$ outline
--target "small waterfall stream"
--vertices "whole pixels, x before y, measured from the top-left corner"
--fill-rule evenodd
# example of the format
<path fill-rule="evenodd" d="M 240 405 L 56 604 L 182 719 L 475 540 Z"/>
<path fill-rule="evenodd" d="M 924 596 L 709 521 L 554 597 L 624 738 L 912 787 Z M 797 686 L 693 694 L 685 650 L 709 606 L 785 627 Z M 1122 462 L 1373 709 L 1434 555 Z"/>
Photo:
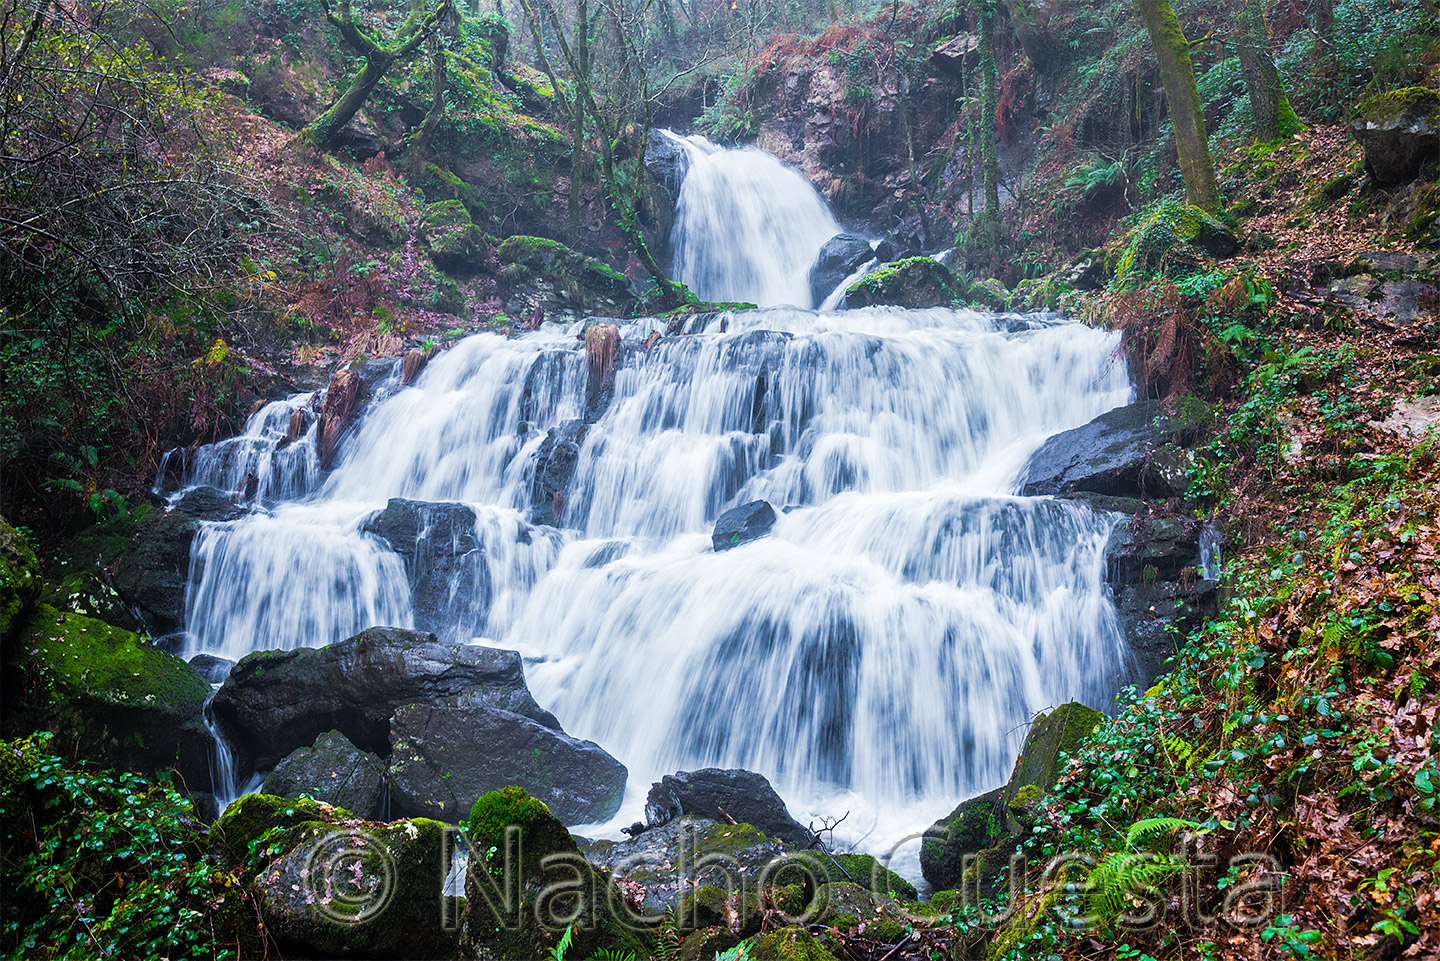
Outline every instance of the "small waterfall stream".
<path fill-rule="evenodd" d="M 534 696 L 576 736 L 596 740 L 630 769 L 626 803 L 608 831 L 639 817 L 650 781 L 681 768 L 746 767 L 769 776 L 798 819 L 851 812 L 837 838 L 880 854 L 966 797 L 1004 781 L 1032 713 L 1074 698 L 1102 705 L 1127 671 L 1129 653 L 1104 583 L 1103 549 L 1114 520 L 1073 502 L 1014 496 L 1022 466 L 1044 439 L 1128 401 L 1131 390 L 1112 335 L 1055 317 L 883 308 L 822 312 L 781 307 L 712 317 L 643 347 L 661 323 L 642 319 L 622 326 L 626 350 L 608 407 L 585 430 L 559 523 L 532 524 L 536 454 L 548 433 L 585 417 L 587 364 L 577 326 L 550 325 L 512 338 L 476 334 L 434 359 L 412 386 L 379 394 L 323 480 L 315 466 L 313 427 L 281 450 L 280 412 L 265 408 L 230 446 L 195 459 L 191 481 L 218 483 L 249 474 L 264 478 L 263 510 L 233 522 L 207 524 L 195 541 L 186 609 L 191 649 L 236 658 L 256 649 L 325 645 L 373 624 L 411 626 L 416 618 L 402 562 L 365 524 L 391 498 L 460 502 L 473 508 L 484 568 L 451 585 L 458 604 L 441 633 L 522 652 Z M 677 224 L 677 259 L 702 295 L 776 302 L 805 287 L 806 260 L 837 228 L 807 184 L 823 216 L 801 215 L 763 235 L 795 254 L 788 279 L 759 269 L 770 255 L 740 227 L 765 211 L 795 211 L 797 191 L 767 154 L 697 145 Z M 710 549 L 710 526 L 727 507 L 767 499 L 782 515 L 771 535 L 719 554 Z M 740 192 L 728 212 L 706 182 Z M 285 400 L 287 426 L 309 397 Z"/>

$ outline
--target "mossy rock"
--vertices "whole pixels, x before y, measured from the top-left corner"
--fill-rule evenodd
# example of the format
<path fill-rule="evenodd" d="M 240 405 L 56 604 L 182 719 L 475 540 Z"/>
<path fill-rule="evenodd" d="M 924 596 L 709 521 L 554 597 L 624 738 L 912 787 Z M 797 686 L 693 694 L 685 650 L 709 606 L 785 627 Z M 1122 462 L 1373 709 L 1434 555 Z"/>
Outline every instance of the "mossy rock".
<path fill-rule="evenodd" d="M 942 263 L 927 257 L 915 257 L 888 264 L 872 272 L 846 289 L 845 301 L 847 308 L 888 305 L 914 309 L 954 306 L 968 292 Z"/>
<path fill-rule="evenodd" d="M 452 828 L 433 820 L 418 818 L 380 825 L 361 822 L 345 825 L 313 821 L 298 825 L 288 837 L 289 849 L 265 865 L 251 885 L 270 936 L 283 954 L 317 957 L 455 957 L 458 953 L 458 907 L 443 897 L 443 880 L 448 872 L 447 855 L 454 850 Z"/>
<path fill-rule="evenodd" d="M 902 877 L 887 868 L 873 856 L 866 854 L 831 854 L 827 852 L 811 850 L 788 855 L 784 866 L 773 874 L 775 884 L 784 885 L 801 882 L 812 894 L 816 887 L 829 883 L 851 883 L 870 891 L 906 900 L 915 900 L 918 895 L 916 888 Z"/>
<path fill-rule="evenodd" d="M 208 754 L 212 740 L 201 715 L 211 687 L 182 660 L 159 649 L 140 636 L 95 619 L 39 605 L 23 627 L 6 642 L 3 655 L 6 728 L 21 733 L 42 729 L 54 731 L 66 760 L 90 760 L 111 767 L 148 773 L 174 768 L 190 790 L 205 790 L 209 783 Z"/>
<path fill-rule="evenodd" d="M 936 889 L 954 888 L 961 885 L 968 860 L 1008 839 L 1011 834 L 1004 807 L 1005 788 L 1001 787 L 963 802 L 949 814 L 927 830 L 922 840 L 920 858 L 923 875 Z"/>
<path fill-rule="evenodd" d="M 1395 185 L 1413 180 L 1440 158 L 1440 91 L 1428 87 L 1416 86 L 1392 90 L 1369 98 L 1360 105 L 1348 128 L 1365 151 L 1365 169 L 1376 182 L 1382 185 Z"/>
<path fill-rule="evenodd" d="M 509 786 L 483 795 L 475 801 L 468 820 L 469 838 L 479 860 L 488 865 L 497 876 L 503 871 L 508 833 L 513 829 L 517 832 L 523 855 L 518 869 L 525 878 L 541 874 L 541 861 L 548 855 L 578 853 L 576 842 L 562 823 L 551 813 L 546 805 L 518 786 Z"/>
<path fill-rule="evenodd" d="M 889 939 L 873 932 L 880 929 L 889 930 L 900 926 L 903 910 L 899 902 L 893 898 L 873 892 L 851 882 L 832 882 L 819 886 L 810 904 L 814 922 L 839 927 L 852 928 L 864 923 L 868 936 L 884 941 Z"/>
<path fill-rule="evenodd" d="M 0 640 L 10 637 L 12 631 L 19 630 L 40 592 L 41 582 L 37 559 L 26 539 L 2 517 L 0 517 Z"/>
<path fill-rule="evenodd" d="M 836 961 L 835 956 L 806 930 L 799 926 L 784 928 L 757 936 L 749 942 L 748 957 L 757 961 Z"/>
<path fill-rule="evenodd" d="M 289 833 L 303 824 L 316 822 L 327 823 L 354 820 L 348 811 L 317 801 L 287 798 L 263 794 L 248 794 L 231 803 L 210 828 L 211 852 L 229 864 L 249 866 L 252 871 L 258 870 L 266 859 L 264 851 L 273 845 L 277 853 L 288 849 L 287 840 Z M 266 845 L 256 845 L 262 838 L 266 838 Z M 260 860 L 252 862 L 252 854 Z"/>
<path fill-rule="evenodd" d="M 517 235 L 505 239 L 495 253 L 502 265 L 525 268 L 524 273 L 502 268 L 502 278 L 522 287 L 534 277 L 540 277 L 552 284 L 565 306 L 585 311 L 623 309 L 626 313 L 637 303 L 627 278 L 603 262 L 579 253 L 556 241 L 540 237 Z"/>
<path fill-rule="evenodd" d="M 995 311 L 1004 310 L 1008 305 L 1011 297 L 1011 293 L 1004 283 L 993 277 L 972 282 L 967 293 L 966 298 L 972 306 L 976 306 Z"/>
<path fill-rule="evenodd" d="M 1031 726 L 1008 783 L 1004 789 L 1003 802 L 1007 809 L 1016 806 L 1033 809 L 1040 799 L 1025 788 L 1037 788 L 1043 792 L 1051 790 L 1058 778 L 1065 755 L 1074 751 L 1104 718 L 1101 713 L 1078 702 L 1069 702 L 1036 719 Z"/>
<path fill-rule="evenodd" d="M 438 268 L 451 273 L 475 273 L 482 267 L 490 252 L 484 233 L 475 226 L 465 205 L 458 198 L 427 203 L 422 210 L 418 233 L 423 245 Z"/>
<path fill-rule="evenodd" d="M 677 927 L 699 929 L 724 924 L 725 920 L 726 893 L 713 885 L 703 885 L 683 894 L 675 911 Z"/>
<path fill-rule="evenodd" d="M 680 948 L 680 961 L 710 961 L 719 953 L 730 950 L 740 943 L 741 939 L 727 928 L 716 926 L 696 931 L 686 937 Z"/>
<path fill-rule="evenodd" d="M 1115 271 L 1116 280 L 1125 286 L 1138 286 L 1159 272 L 1167 262 L 1179 258 L 1197 261 L 1206 256 L 1220 258 L 1232 256 L 1240 249 L 1240 243 L 1230 226 L 1217 217 L 1199 208 L 1172 200 L 1166 200 L 1157 205 L 1131 232 Z"/>

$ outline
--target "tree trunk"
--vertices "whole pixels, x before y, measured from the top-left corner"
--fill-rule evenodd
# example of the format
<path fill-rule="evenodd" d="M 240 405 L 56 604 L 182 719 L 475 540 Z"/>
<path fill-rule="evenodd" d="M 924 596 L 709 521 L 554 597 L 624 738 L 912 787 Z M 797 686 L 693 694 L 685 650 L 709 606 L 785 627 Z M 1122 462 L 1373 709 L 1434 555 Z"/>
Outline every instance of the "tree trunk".
<path fill-rule="evenodd" d="M 998 95 L 998 73 L 995 58 L 995 0 L 976 0 L 979 25 L 979 50 L 981 73 L 980 124 L 980 146 L 984 192 L 984 206 L 981 216 L 982 237 L 992 270 L 999 258 L 1000 208 L 998 193 L 999 176 L 996 123 Z"/>
<path fill-rule="evenodd" d="M 340 131 L 357 113 L 394 61 L 395 56 L 383 50 L 366 56 L 364 65 L 339 100 L 308 125 L 301 135 L 316 147 L 323 150 L 332 148 Z"/>
<path fill-rule="evenodd" d="M 1209 151 L 1204 119 L 1188 45 L 1169 0 L 1135 0 L 1139 15 L 1150 35 L 1157 57 L 1177 143 L 1177 152 L 1189 204 L 1211 212 L 1219 212 L 1221 204 L 1212 159 Z"/>
<path fill-rule="evenodd" d="M 1235 18 L 1235 30 L 1238 55 L 1252 110 L 1255 139 L 1261 143 L 1269 143 L 1290 136 L 1299 130 L 1301 125 L 1288 100 L 1270 50 L 1270 34 L 1264 18 L 1261 0 L 1243 0 Z"/>
<path fill-rule="evenodd" d="M 574 48 L 577 60 L 575 82 L 576 86 L 571 163 L 568 218 L 572 226 L 579 226 L 581 188 L 584 176 L 586 111 L 585 106 L 586 89 L 589 81 L 589 28 L 587 0 L 576 0 L 575 21 L 576 40 Z"/>
<path fill-rule="evenodd" d="M 431 140 L 445 113 L 446 59 L 444 46 L 438 31 L 429 38 L 432 78 L 432 94 L 431 103 L 426 115 L 417 131 L 410 140 L 410 147 L 421 153 L 428 151 Z"/>

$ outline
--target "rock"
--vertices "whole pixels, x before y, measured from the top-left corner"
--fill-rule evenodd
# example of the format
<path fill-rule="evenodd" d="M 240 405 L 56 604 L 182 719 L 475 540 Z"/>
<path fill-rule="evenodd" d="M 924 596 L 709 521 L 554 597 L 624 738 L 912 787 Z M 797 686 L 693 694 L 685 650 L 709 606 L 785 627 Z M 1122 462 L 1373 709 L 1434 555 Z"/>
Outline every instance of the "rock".
<path fill-rule="evenodd" d="M 756 937 L 750 942 L 746 956 L 754 961 L 836 961 L 835 956 L 818 941 L 803 927 L 796 926 L 779 929 Z"/>
<path fill-rule="evenodd" d="M 230 865 L 243 865 L 250 861 L 251 846 L 268 834 L 277 841 L 277 850 L 285 850 L 287 837 L 297 828 L 309 822 L 321 822 L 348 816 L 349 812 L 339 811 L 331 805 L 312 800 L 285 798 L 256 793 L 245 795 L 237 799 L 219 816 L 210 829 L 210 853 L 223 863 Z"/>
<path fill-rule="evenodd" d="M 604 407 L 613 391 L 614 375 L 622 353 L 621 335 L 617 324 L 591 324 L 585 329 L 584 340 L 588 366 L 587 397 L 587 411 L 595 412 Z"/>
<path fill-rule="evenodd" d="M 469 213 L 461 201 L 452 199 L 428 203 L 423 207 L 417 233 L 422 244 L 437 267 L 447 272 L 467 275 L 480 272 L 491 252 L 484 234 L 472 221 Z"/>
<path fill-rule="evenodd" d="M 826 883 L 817 888 L 809 907 L 809 922 L 849 929 L 863 925 L 865 937 L 886 943 L 898 942 L 906 933 L 904 909 L 897 900 L 873 892 L 856 884 L 841 881 Z"/>
<path fill-rule="evenodd" d="M 414 382 L 427 364 L 430 354 L 417 348 L 407 351 L 402 360 L 401 385 L 408 385 Z"/>
<path fill-rule="evenodd" d="M 978 35 L 971 33 L 964 33 L 953 37 L 939 44 L 929 58 L 936 68 L 959 79 L 963 79 L 965 72 L 965 64 L 968 58 L 973 65 L 973 57 L 979 45 Z"/>
<path fill-rule="evenodd" d="M 211 521 L 227 521 L 236 519 L 248 513 L 248 509 L 238 502 L 241 492 L 221 490 L 212 486 L 203 485 L 185 489 L 169 510 Z"/>
<path fill-rule="evenodd" d="M 386 541 L 404 562 L 417 629 L 444 634 L 446 640 L 463 641 L 475 636 L 483 626 L 489 610 L 492 588 L 473 508 L 461 503 L 431 502 L 392 498 L 385 507 L 366 520 L 361 529 Z"/>
<path fill-rule="evenodd" d="M 189 791 L 206 791 L 210 782 L 208 753 L 213 742 L 201 716 L 211 687 L 182 660 L 159 650 L 143 638 L 100 621 L 41 605 L 5 643 L 3 679 L 5 726 L 11 737 L 41 729 L 55 731 L 54 749 L 101 765 L 150 774 L 167 768 L 177 771 Z"/>
<path fill-rule="evenodd" d="M 576 465 L 586 430 L 583 420 L 574 419 L 550 430 L 537 451 L 531 488 L 532 506 L 531 519 L 534 524 L 558 524 L 563 520 L 566 493 Z"/>
<path fill-rule="evenodd" d="M 1008 811 L 1020 798 L 1022 808 L 1032 807 L 1038 798 L 1033 792 L 1025 792 L 1024 788 L 1032 786 L 1044 793 L 1052 789 L 1062 769 L 1064 756 L 1077 748 L 1082 740 L 1090 734 L 1103 719 L 1101 713 L 1081 703 L 1072 701 L 1036 718 L 1030 727 L 1010 778 L 1005 787 L 1002 800 Z M 1012 833 L 1018 833 L 1021 825 L 1011 820 Z"/>
<path fill-rule="evenodd" d="M 693 815 L 714 820 L 732 820 L 739 823 L 752 825 L 767 835 L 799 847 L 807 847 L 814 836 L 790 816 L 784 802 L 763 775 L 745 770 L 708 768 L 666 776 L 651 786 L 646 803 L 646 823 L 653 827 L 683 815 Z"/>
<path fill-rule="evenodd" d="M 783 866 L 784 845 L 748 824 L 724 824 L 692 815 L 684 815 L 648 829 L 639 836 L 623 842 L 598 842 L 585 850 L 589 861 L 612 872 L 619 884 L 639 891 L 643 910 L 655 914 L 678 910 L 683 896 L 698 886 L 711 885 L 724 891 L 752 890 Z"/>
<path fill-rule="evenodd" d="M 211 702 L 214 716 L 224 726 L 233 748 L 249 756 L 281 758 L 335 728 L 361 749 L 388 754 L 390 718 L 399 706 L 423 702 L 433 703 L 462 694 L 472 694 L 476 700 L 529 718 L 558 731 L 558 721 L 534 701 L 525 684 L 521 658 L 514 652 L 469 645 L 442 644 L 433 634 L 379 626 L 324 648 L 256 652 L 240 660 Z"/>
<path fill-rule="evenodd" d="M 1102 289 L 1109 281 L 1113 273 L 1108 263 L 1103 250 L 1091 250 L 1079 253 L 1056 273 L 1056 279 L 1074 290 L 1085 291 L 1094 291 Z"/>
<path fill-rule="evenodd" d="M 1152 459 L 1152 453 L 1166 442 L 1165 434 L 1151 423 L 1157 411 L 1152 405 L 1140 403 L 1113 409 L 1084 425 L 1049 438 L 1032 457 L 1022 475 L 1021 493 L 1026 496 L 1073 493 L 1079 491 L 1122 496 L 1148 495 L 1166 497 L 1177 494 L 1168 465 Z"/>
<path fill-rule="evenodd" d="M 1160 514 L 1137 513 L 1114 527 L 1106 547 L 1107 575 L 1125 633 L 1139 661 L 1139 679 L 1144 684 L 1160 674 L 1178 631 L 1181 637 L 1202 625 L 1204 618 L 1217 612 L 1217 586 L 1199 573 L 1201 523 L 1191 518 Z"/>
<path fill-rule="evenodd" d="M 927 881 L 937 889 L 957 888 L 961 885 L 965 871 L 976 864 L 976 856 L 995 847 L 1010 837 L 1004 810 L 1005 788 L 1001 787 L 963 802 L 948 815 L 929 827 L 922 839 L 920 857 L 922 873 Z"/>
<path fill-rule="evenodd" d="M 40 599 L 60 611 L 95 618 L 113 626 L 136 632 L 145 631 L 145 623 L 116 591 L 109 578 L 100 573 L 83 571 L 67 574 L 59 584 L 51 582 L 46 584 Z"/>
<path fill-rule="evenodd" d="M 766 501 L 752 501 L 726 511 L 718 518 L 712 533 L 712 544 L 715 551 L 727 550 L 765 535 L 772 529 L 777 519 L 773 507 Z"/>
<path fill-rule="evenodd" d="M 40 594 L 41 580 L 37 559 L 29 543 L 4 518 L 0 516 L 0 641 L 8 639 L 12 632 L 19 631 Z"/>
<path fill-rule="evenodd" d="M 191 546 L 203 517 L 179 511 L 147 515 L 137 526 L 129 547 L 115 562 L 114 587 L 126 604 L 136 610 L 148 630 L 156 636 L 175 632 L 183 626 L 185 611 L 185 596 L 189 575 Z"/>
<path fill-rule="evenodd" d="M 690 164 L 688 152 L 679 138 L 663 130 L 651 130 L 646 146 L 645 165 L 651 174 L 665 189 L 671 198 L 678 199 L 683 180 L 688 172 Z"/>
<path fill-rule="evenodd" d="M 973 282 L 966 297 L 973 306 L 979 306 L 986 309 L 998 311 L 1006 308 L 1010 298 L 1010 292 L 1001 281 L 991 278 Z"/>
<path fill-rule="evenodd" d="M 385 770 L 383 762 L 375 755 L 358 749 L 338 731 L 329 731 L 316 738 L 312 746 L 298 749 L 283 759 L 265 779 L 260 793 L 281 797 L 296 798 L 303 794 L 348 811 L 363 819 L 372 820 L 379 816 Z"/>
<path fill-rule="evenodd" d="M 914 309 L 953 306 L 962 296 L 955 279 L 944 265 L 929 257 L 914 257 L 889 264 L 874 271 L 846 289 L 845 305 L 852 308 L 876 305 L 890 305 Z"/>
<path fill-rule="evenodd" d="M 833 854 L 822 850 L 810 849 L 800 851 L 790 856 L 787 865 L 776 872 L 775 883 L 781 885 L 799 883 L 811 888 L 817 884 L 836 883 L 851 884 L 887 897 L 914 901 L 919 896 L 914 886 L 899 875 L 885 867 L 878 859 L 866 854 Z"/>
<path fill-rule="evenodd" d="M 196 671 L 208 684 L 217 684 L 223 682 L 233 668 L 236 662 L 229 659 L 206 653 L 194 655 L 188 662 L 191 669 Z"/>
<path fill-rule="evenodd" d="M 318 441 L 322 466 L 329 467 L 332 463 L 342 437 L 352 422 L 365 393 L 365 386 L 360 373 L 348 367 L 334 372 L 326 390 L 320 414 Z"/>
<path fill-rule="evenodd" d="M 547 317 L 592 315 L 607 316 L 627 316 L 637 303 L 627 278 L 599 260 L 581 254 L 556 241 L 538 237 L 516 235 L 508 238 L 497 248 L 496 255 L 502 265 L 501 290 L 508 312 L 515 316 L 530 316 L 538 305 Z"/>
<path fill-rule="evenodd" d="M 1148 281 L 1175 251 L 1188 252 L 1191 257 L 1206 256 L 1225 259 L 1240 250 L 1240 242 L 1230 227 L 1212 214 L 1199 208 L 1174 201 L 1166 201 L 1157 205 L 1147 218 L 1137 225 L 1128 236 L 1128 242 L 1117 264 L 1116 275 L 1126 282 L 1139 284 Z"/>
<path fill-rule="evenodd" d="M 1393 402 L 1390 412 L 1383 420 L 1369 421 L 1369 426 L 1377 430 L 1394 435 L 1403 441 L 1415 443 L 1431 433 L 1440 432 L 1440 396 L 1432 395 L 1412 400 L 1397 399 Z"/>
<path fill-rule="evenodd" d="M 726 927 L 717 926 L 698 930 L 686 937 L 680 948 L 680 961 L 711 961 L 718 954 L 730 950 L 740 943 L 741 938 Z"/>
<path fill-rule="evenodd" d="M 458 822 L 482 794 L 515 784 L 542 801 L 564 824 L 599 823 L 612 817 L 622 802 L 627 774 L 625 767 L 594 743 L 573 738 L 560 731 L 465 695 L 436 704 L 414 704 L 398 708 L 391 721 L 391 792 L 396 809 Z"/>
<path fill-rule="evenodd" d="M 854 235 L 841 233 L 830 239 L 822 246 L 809 270 L 808 276 L 813 305 L 820 305 L 838 285 L 864 264 L 876 256 L 868 240 Z"/>
<path fill-rule="evenodd" d="M 516 786 L 480 796 L 472 809 L 468 824 L 472 854 L 466 867 L 462 957 L 509 959 L 549 958 L 566 924 L 544 923 L 543 918 L 558 916 L 575 919 L 570 949 L 576 958 L 589 958 L 604 950 L 653 958 L 659 946 L 653 930 L 660 920 L 639 917 L 612 878 L 588 864 L 563 824 L 541 803 Z"/>
<path fill-rule="evenodd" d="M 1377 95 L 1362 103 L 1348 129 L 1364 150 L 1366 170 L 1377 184 L 1391 187 L 1417 178 L 1425 167 L 1440 163 L 1440 91 L 1425 87 L 1408 87 Z"/>
<path fill-rule="evenodd" d="M 277 852 L 262 861 L 248 884 L 277 953 L 283 956 L 392 958 L 455 957 L 459 952 L 458 907 L 442 893 L 455 843 L 454 828 L 423 818 L 357 826 L 343 809 L 261 795 L 250 795 L 233 804 L 211 829 L 233 858 L 239 844 L 266 836 L 265 851 Z"/>

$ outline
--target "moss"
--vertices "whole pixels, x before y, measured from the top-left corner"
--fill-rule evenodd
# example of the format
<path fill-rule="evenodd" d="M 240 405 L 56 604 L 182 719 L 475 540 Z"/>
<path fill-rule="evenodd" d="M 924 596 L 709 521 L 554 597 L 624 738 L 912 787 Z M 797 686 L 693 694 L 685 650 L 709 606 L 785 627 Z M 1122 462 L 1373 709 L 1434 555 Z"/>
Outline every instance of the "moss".
<path fill-rule="evenodd" d="M 0 639 L 4 639 L 20 627 L 39 593 L 40 583 L 38 564 L 34 552 L 23 536 L 0 516 Z"/>
<path fill-rule="evenodd" d="M 1395 122 L 1408 112 L 1423 112 L 1440 120 L 1440 90 L 1422 86 L 1406 87 L 1373 96 L 1361 103 L 1357 110 L 1357 116 L 1370 123 L 1381 125 Z"/>
<path fill-rule="evenodd" d="M 533 877 L 541 873 L 540 862 L 546 855 L 579 850 L 566 828 L 543 803 L 518 786 L 509 786 L 480 796 L 473 806 L 467 823 L 471 848 L 482 856 L 497 877 L 503 873 L 507 833 L 512 828 L 518 830 L 522 854 L 521 877 Z"/>
<path fill-rule="evenodd" d="M 1228 256 L 1238 250 L 1238 242 L 1229 226 L 1217 217 L 1197 207 L 1167 200 L 1158 204 L 1130 233 L 1116 268 L 1116 279 L 1122 287 L 1138 286 L 1157 273 L 1168 259 L 1181 254 L 1196 259 L 1204 255 L 1219 257 Z"/>
<path fill-rule="evenodd" d="M 263 856 L 263 850 L 256 844 L 269 833 L 267 849 L 273 844 L 277 853 L 287 848 L 287 838 L 303 830 L 316 831 L 315 825 L 353 819 L 349 812 L 318 802 L 284 798 L 261 794 L 250 794 L 242 797 L 228 806 L 211 828 L 211 850 L 231 864 L 248 864 L 253 871 L 264 865 L 252 861 L 252 855 Z"/>
<path fill-rule="evenodd" d="M 469 211 L 458 198 L 427 203 L 423 208 L 419 226 L 420 237 L 435 264 L 443 270 L 454 272 L 472 272 L 481 266 L 489 254 L 485 236 L 473 223 Z"/>
<path fill-rule="evenodd" d="M 916 257 L 895 262 L 879 268 L 849 287 L 846 292 L 846 304 L 851 307 L 886 305 L 914 308 L 952 306 L 960 300 L 964 292 L 963 287 L 943 264 L 929 257 Z"/>
<path fill-rule="evenodd" d="M 712 885 L 704 885 L 685 893 L 679 901 L 675 910 L 676 924 L 682 928 L 704 928 L 724 923 L 726 900 L 726 894 Z"/>
<path fill-rule="evenodd" d="M 534 236 L 516 235 L 508 238 L 500 244 L 496 254 L 502 265 L 502 276 L 514 283 L 521 283 L 536 275 L 550 281 L 571 304 L 581 309 L 589 309 L 604 301 L 617 303 L 627 307 L 632 301 L 627 278 L 599 260 L 583 255 L 554 240 Z M 523 267 L 527 273 L 519 274 L 510 267 Z"/>
<path fill-rule="evenodd" d="M 748 956 L 756 961 L 835 961 L 835 956 L 802 927 L 789 927 L 758 936 L 749 942 Z"/>
<path fill-rule="evenodd" d="M 918 895 L 914 886 L 899 875 L 889 870 L 874 857 L 866 854 L 833 854 L 815 851 L 804 851 L 789 858 L 796 866 L 781 868 L 775 875 L 776 884 L 794 883 L 806 877 L 805 869 L 814 874 L 820 884 L 831 882 L 849 882 L 868 890 L 907 900 L 914 900 Z"/>
<path fill-rule="evenodd" d="M 1020 790 L 1026 786 L 1037 786 L 1043 790 L 1049 790 L 1057 778 L 1063 756 L 1074 751 L 1104 718 L 1100 713 L 1078 702 L 1068 702 L 1036 720 L 1028 733 L 1010 780 L 1005 789 L 1005 802 L 1008 807 L 1018 798 Z"/>
<path fill-rule="evenodd" d="M 921 862 L 926 878 L 938 887 L 954 887 L 961 883 L 967 857 L 991 848 L 1010 835 L 1003 805 L 1004 788 L 1000 788 L 961 803 L 950 815 L 926 833 L 921 845 Z"/>
<path fill-rule="evenodd" d="M 1057 884 L 1050 886 L 1038 894 L 1023 902 L 1014 910 L 1007 914 L 986 949 L 986 959 L 998 959 L 1007 957 L 1029 938 L 1048 920 L 1060 897 L 1061 886 Z"/>

